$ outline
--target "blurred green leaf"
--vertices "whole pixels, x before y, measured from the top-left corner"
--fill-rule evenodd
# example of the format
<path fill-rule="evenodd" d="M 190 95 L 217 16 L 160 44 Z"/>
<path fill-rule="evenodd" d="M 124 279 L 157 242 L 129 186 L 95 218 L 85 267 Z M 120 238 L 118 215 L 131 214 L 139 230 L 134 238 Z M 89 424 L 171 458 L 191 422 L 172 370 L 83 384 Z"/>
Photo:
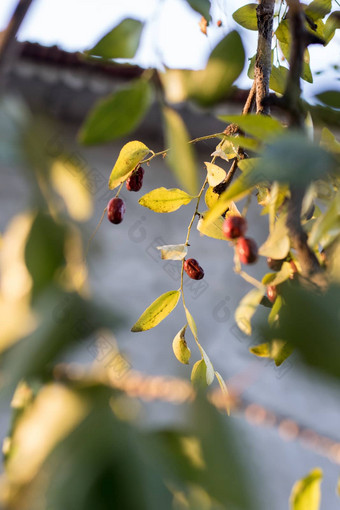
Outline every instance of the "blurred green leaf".
<path fill-rule="evenodd" d="M 265 286 L 263 286 L 263 289 L 255 288 L 253 289 L 244 296 L 240 302 L 235 312 L 235 320 L 239 329 L 247 335 L 251 335 L 252 330 L 251 325 L 251 319 L 255 313 L 262 299 L 265 294 L 266 290 Z"/>
<path fill-rule="evenodd" d="M 319 510 L 321 501 L 321 493 L 320 486 L 323 475 L 322 470 L 318 468 L 315 468 L 304 478 L 296 482 L 293 487 L 290 497 L 290 510 Z"/>
<path fill-rule="evenodd" d="M 236 124 L 244 131 L 250 135 L 254 136 L 262 141 L 266 141 L 273 138 L 278 135 L 284 133 L 284 129 L 281 123 L 277 120 L 272 117 L 252 114 L 247 115 L 225 115 L 217 117 L 222 121 Z"/>
<path fill-rule="evenodd" d="M 156 326 L 170 314 L 176 306 L 180 297 L 181 293 L 180 291 L 170 291 L 163 294 L 156 299 L 143 313 L 131 329 L 132 332 L 139 332 L 148 330 Z"/>
<path fill-rule="evenodd" d="M 154 211 L 158 213 L 167 213 L 175 211 L 181 207 L 181 206 L 189 204 L 194 197 L 188 194 L 182 190 L 175 188 L 167 189 L 162 187 L 153 190 L 150 192 L 142 196 L 139 200 L 139 204 Z"/>
<path fill-rule="evenodd" d="M 332 8 L 332 1 L 330 0 L 313 0 L 305 9 L 305 11 L 306 15 L 314 21 L 318 20 L 318 19 L 322 18 L 330 12 Z"/>
<path fill-rule="evenodd" d="M 239 35 L 236 31 L 232 31 L 214 48 L 210 55 L 205 70 L 191 71 L 186 76 L 186 87 L 189 98 L 194 100 L 204 106 L 209 106 L 226 97 L 231 86 L 241 73 L 244 65 L 245 55 L 241 39 Z"/>
<path fill-rule="evenodd" d="M 340 142 L 338 142 L 333 134 L 328 128 L 324 127 L 322 130 L 321 137 L 321 143 L 320 141 L 321 146 L 327 150 L 336 154 L 340 154 Z"/>
<path fill-rule="evenodd" d="M 225 405 L 227 413 L 230 417 L 230 396 L 225 382 L 223 378 L 219 372 L 215 371 L 215 374 L 221 389 L 223 395 L 225 400 Z"/>
<path fill-rule="evenodd" d="M 328 90 L 316 95 L 317 98 L 322 102 L 328 106 L 335 108 L 340 108 L 340 92 L 335 90 Z"/>
<path fill-rule="evenodd" d="M 339 341 L 340 319 L 338 311 L 338 304 L 340 300 L 340 286 L 332 285 L 323 293 L 313 292 L 289 280 L 280 286 L 280 293 L 286 303 L 280 311 L 280 322 L 270 329 L 266 324 L 262 325 L 263 336 L 268 340 L 278 338 L 288 342 L 298 350 L 305 362 L 335 376 L 340 377 L 340 345 Z"/>
<path fill-rule="evenodd" d="M 186 0 L 188 4 L 189 4 L 191 8 L 203 16 L 209 24 L 212 18 L 211 19 L 210 10 L 211 4 L 210 0 Z"/>
<path fill-rule="evenodd" d="M 251 3 L 241 7 L 234 12 L 232 16 L 233 18 L 238 24 L 247 29 L 257 31 L 258 27 L 257 26 L 257 20 L 256 9 L 258 4 Z"/>
<path fill-rule="evenodd" d="M 323 35 L 326 43 L 327 45 L 334 36 L 335 32 L 335 30 L 340 28 L 340 11 L 333 11 L 327 19 L 324 28 L 324 33 Z"/>
<path fill-rule="evenodd" d="M 125 58 L 129 59 L 134 57 L 139 45 L 141 35 L 144 24 L 137 20 L 129 18 L 126 18 L 113 29 L 109 32 L 91 49 L 85 52 L 86 55 L 97 56 L 107 59 Z"/>
<path fill-rule="evenodd" d="M 251 353 L 259 357 L 269 358 L 273 360 L 276 366 L 280 366 L 292 353 L 293 349 L 289 343 L 274 339 L 272 342 L 260 344 L 252 347 L 249 350 Z"/>
<path fill-rule="evenodd" d="M 288 70 L 286 67 L 279 65 L 277 68 L 274 64 L 272 67 L 269 85 L 271 89 L 280 94 L 284 94 L 288 77 Z"/>
<path fill-rule="evenodd" d="M 189 137 L 185 124 L 179 114 L 173 109 L 168 107 L 164 107 L 163 112 L 165 123 L 165 132 L 166 146 L 170 149 L 166 159 L 175 176 L 178 181 L 189 193 L 193 195 L 197 194 L 198 188 L 198 180 L 197 167 L 194 149 L 192 145 L 188 143 Z"/>
<path fill-rule="evenodd" d="M 151 102 L 151 89 L 149 83 L 145 80 L 140 79 L 135 81 L 130 85 L 105 98 L 98 101 L 92 109 L 83 124 L 79 133 L 79 139 L 81 143 L 88 145 L 107 142 L 127 135 L 139 125 L 147 111 Z"/>
<path fill-rule="evenodd" d="M 124 145 L 120 152 L 115 164 L 111 172 L 109 179 L 109 189 L 113 189 L 123 182 L 127 179 L 129 175 L 134 169 L 143 159 L 150 151 L 150 150 L 146 145 L 139 141 L 131 141 Z"/>
<path fill-rule="evenodd" d="M 291 37 L 288 20 L 284 18 L 280 23 L 278 27 L 275 32 L 276 37 L 279 41 L 279 44 L 283 54 L 287 61 L 289 61 L 290 57 Z M 313 83 L 313 78 L 309 64 L 310 60 L 308 49 L 306 49 L 304 53 L 304 62 L 302 75 L 301 78 L 310 83 Z"/>
<path fill-rule="evenodd" d="M 55 222 L 50 215 L 39 212 L 33 222 L 27 241 L 25 249 L 25 261 L 28 269 L 33 279 L 33 288 L 34 294 L 38 294 L 56 278 L 58 272 L 65 264 L 65 259 L 64 248 L 66 236 L 66 228 L 61 224 Z"/>
<path fill-rule="evenodd" d="M 290 240 L 288 234 L 288 229 L 286 225 L 286 215 L 281 215 L 275 224 L 273 230 L 263 245 L 259 249 L 259 254 L 262 256 L 269 257 L 275 259 L 284 259 L 287 255 L 290 249 Z"/>

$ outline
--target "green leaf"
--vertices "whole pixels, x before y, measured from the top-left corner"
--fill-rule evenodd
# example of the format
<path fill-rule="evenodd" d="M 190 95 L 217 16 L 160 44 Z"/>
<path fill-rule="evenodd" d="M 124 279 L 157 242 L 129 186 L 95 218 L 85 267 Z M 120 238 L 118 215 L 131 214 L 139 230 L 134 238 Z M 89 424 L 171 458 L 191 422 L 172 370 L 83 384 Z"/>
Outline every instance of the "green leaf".
<path fill-rule="evenodd" d="M 324 236 L 325 238 L 330 230 L 339 230 L 340 208 L 340 192 L 338 192 L 328 206 L 324 214 L 321 215 L 315 222 L 313 226 L 309 236 L 308 243 L 311 248 L 317 247 L 317 246 L 323 239 Z"/>
<path fill-rule="evenodd" d="M 139 45 L 141 35 L 144 24 L 137 20 L 129 18 L 126 18 L 112 30 L 108 33 L 91 49 L 85 52 L 86 55 L 97 56 L 107 59 L 125 58 L 129 59 L 134 57 Z"/>
<path fill-rule="evenodd" d="M 178 360 L 179 361 L 184 364 L 189 364 L 190 356 L 191 358 L 191 353 L 190 349 L 187 345 L 187 343 L 185 339 L 185 333 L 187 326 L 184 326 L 177 334 L 174 339 L 172 345 L 175 356 Z"/>
<path fill-rule="evenodd" d="M 284 304 L 282 297 L 278 294 L 275 300 L 268 316 L 268 324 L 271 325 L 275 323 L 278 319 L 280 310 Z"/>
<path fill-rule="evenodd" d="M 269 273 L 263 277 L 262 282 L 265 285 L 278 285 L 282 283 L 288 279 L 293 274 L 293 270 L 291 265 L 290 262 L 288 262 L 284 261 L 279 272 Z"/>
<path fill-rule="evenodd" d="M 178 209 L 183 205 L 187 205 L 194 197 L 179 189 L 175 188 L 168 189 L 166 188 L 162 187 L 151 191 L 143 196 L 139 200 L 139 204 L 152 210 L 158 213 L 167 213 L 172 212 Z"/>
<path fill-rule="evenodd" d="M 323 32 L 324 39 L 327 45 L 334 36 L 335 32 L 335 30 L 340 28 L 340 11 L 333 11 L 327 19 L 324 28 L 324 34 Z"/>
<path fill-rule="evenodd" d="M 179 114 L 174 109 L 167 107 L 163 107 L 163 113 L 165 124 L 165 134 L 166 144 L 169 150 L 166 160 L 174 173 L 178 181 L 187 191 L 193 195 L 197 194 L 198 188 L 198 181 L 197 168 L 194 149 L 192 145 L 188 143 L 189 137 L 185 124 Z"/>
<path fill-rule="evenodd" d="M 207 214 L 207 212 L 202 213 L 201 217 L 197 225 L 197 230 L 202 234 L 209 237 L 220 240 L 227 241 L 222 229 L 224 221 L 224 219 L 220 217 L 217 218 L 212 222 L 208 224 L 204 221 L 205 214 Z"/>
<path fill-rule="evenodd" d="M 180 291 L 170 291 L 163 294 L 154 301 L 143 313 L 134 325 L 131 330 L 133 332 L 138 332 L 145 331 L 151 329 L 156 326 L 170 314 L 176 306 L 180 297 Z"/>
<path fill-rule="evenodd" d="M 280 47 L 285 58 L 289 61 L 290 57 L 291 40 L 291 36 L 289 28 L 289 24 L 287 19 L 283 19 L 280 23 L 275 33 L 276 36 L 279 41 Z M 311 73 L 310 64 L 309 66 L 310 59 L 308 49 L 306 49 L 304 53 L 304 65 L 302 74 L 302 78 L 310 83 L 314 81 Z"/>
<path fill-rule="evenodd" d="M 129 175 L 134 169 L 143 159 L 150 151 L 150 150 L 146 145 L 141 142 L 137 141 L 131 141 L 124 145 L 120 152 L 117 160 L 114 166 L 110 175 L 109 182 L 109 189 L 113 189 L 123 182 L 127 179 Z"/>
<path fill-rule="evenodd" d="M 207 170 L 207 177 L 209 186 L 213 187 L 219 184 L 225 179 L 226 175 L 226 174 L 225 170 L 220 167 L 219 166 L 209 162 L 203 162 L 206 166 Z"/>
<path fill-rule="evenodd" d="M 65 226 L 55 222 L 48 214 L 39 213 L 34 220 L 28 237 L 25 249 L 25 260 L 27 268 L 33 280 L 34 292 L 36 294 L 52 283 L 57 274 L 66 263 L 64 248 L 67 233 Z"/>
<path fill-rule="evenodd" d="M 257 26 L 257 20 L 256 9 L 259 4 L 251 3 L 246 5 L 245 5 L 235 11 L 232 16 L 233 18 L 238 24 L 247 29 L 257 31 L 258 27 Z"/>
<path fill-rule="evenodd" d="M 207 376 L 206 378 L 207 368 L 204 359 L 201 359 L 195 363 L 192 369 L 191 376 L 191 381 L 194 386 L 199 388 L 203 388 L 207 386 Z"/>
<path fill-rule="evenodd" d="M 331 284 L 325 292 L 314 292 L 301 286 L 296 282 L 289 281 L 280 284 L 280 293 L 284 300 L 285 304 L 280 311 L 280 319 L 273 328 L 263 322 L 261 329 L 264 339 L 269 340 L 279 338 L 288 342 L 298 350 L 301 357 L 308 364 L 336 377 L 340 378 L 340 345 L 339 341 L 340 319 L 338 311 L 340 299 L 340 286 Z"/>
<path fill-rule="evenodd" d="M 234 152 L 236 152 L 240 146 L 242 149 L 248 149 L 252 151 L 260 151 L 260 146 L 259 141 L 252 138 L 245 137 L 240 135 L 234 136 L 223 136 L 223 139 L 220 145 L 222 150 L 227 151 L 228 147 L 232 146 Z M 225 149 L 225 144 L 227 149 Z"/>
<path fill-rule="evenodd" d="M 332 7 L 332 1 L 330 0 L 314 0 L 306 7 L 305 11 L 306 15 L 314 21 L 315 21 L 322 18 L 328 14 L 331 11 Z"/>
<path fill-rule="evenodd" d="M 211 21 L 210 9 L 211 5 L 210 4 L 210 0 L 187 0 L 187 2 L 193 10 L 194 10 L 200 14 L 205 18 L 208 23 Z"/>
<path fill-rule="evenodd" d="M 322 477 L 323 477 L 322 470 L 318 468 L 315 468 L 304 478 L 296 482 L 293 487 L 290 497 L 290 510 L 320 510 L 321 492 L 320 488 Z"/>
<path fill-rule="evenodd" d="M 286 342 L 279 340 L 274 340 L 269 343 L 263 343 L 249 348 L 249 351 L 253 354 L 259 357 L 269 358 L 275 361 L 276 366 L 280 366 L 293 352 L 293 348 Z"/>
<path fill-rule="evenodd" d="M 140 79 L 135 81 L 129 86 L 105 98 L 98 101 L 92 109 L 83 124 L 79 133 L 79 139 L 82 143 L 87 145 L 106 142 L 122 137 L 128 134 L 138 126 L 143 118 L 149 107 L 151 102 L 151 89 L 149 83 L 145 80 Z"/>
<path fill-rule="evenodd" d="M 228 416 L 230 416 L 230 397 L 226 384 L 224 380 L 219 372 L 215 371 L 215 374 L 219 384 L 225 401 L 225 405 Z"/>
<path fill-rule="evenodd" d="M 277 68 L 274 64 L 272 67 L 269 85 L 271 89 L 280 94 L 283 94 L 285 90 L 288 76 L 288 70 L 286 67 L 279 65 Z"/>
<path fill-rule="evenodd" d="M 263 289 L 254 288 L 242 298 L 235 312 L 235 320 L 240 330 L 244 332 L 247 335 L 251 335 L 252 330 L 251 325 L 251 319 L 256 311 L 262 299 L 265 294 L 266 290 L 265 286 L 263 286 Z"/>
<path fill-rule="evenodd" d="M 236 31 L 232 31 L 215 47 L 209 57 L 207 65 L 204 70 L 194 71 L 190 71 L 186 74 L 185 83 L 188 97 L 196 101 L 203 106 L 210 106 L 215 103 L 226 97 L 231 86 L 241 73 L 244 65 L 245 54 L 241 39 L 239 35 Z"/>
<path fill-rule="evenodd" d="M 228 115 L 218 116 L 219 119 L 225 122 L 234 123 L 238 125 L 242 130 L 251 135 L 263 141 L 267 141 L 272 138 L 276 136 L 280 135 L 284 132 L 284 128 L 279 121 L 271 117 L 260 115 L 250 114 L 248 115 Z"/>
<path fill-rule="evenodd" d="M 327 128 L 323 128 L 322 130 L 321 137 L 321 143 L 320 141 L 321 146 L 327 150 L 336 154 L 340 154 L 340 144 L 336 139 L 332 132 Z"/>
<path fill-rule="evenodd" d="M 199 342 L 197 342 L 197 344 L 199 348 L 205 364 L 206 366 L 206 379 L 207 385 L 210 385 L 213 381 L 215 376 L 215 372 L 212 364 L 206 352 L 203 348 Z"/>
<path fill-rule="evenodd" d="M 161 251 L 161 258 L 164 260 L 183 260 L 187 254 L 187 246 L 184 244 L 180 244 L 178 245 L 168 245 L 158 246 L 157 249 Z"/>
<path fill-rule="evenodd" d="M 335 90 L 328 90 L 316 95 L 317 98 L 322 102 L 328 106 L 335 108 L 340 108 L 340 92 Z"/>
<path fill-rule="evenodd" d="M 259 254 L 262 256 L 269 257 L 275 259 L 284 259 L 287 255 L 290 249 L 290 241 L 288 233 L 288 229 L 286 225 L 286 215 L 281 215 L 274 225 L 274 228 L 265 242 L 259 249 Z"/>

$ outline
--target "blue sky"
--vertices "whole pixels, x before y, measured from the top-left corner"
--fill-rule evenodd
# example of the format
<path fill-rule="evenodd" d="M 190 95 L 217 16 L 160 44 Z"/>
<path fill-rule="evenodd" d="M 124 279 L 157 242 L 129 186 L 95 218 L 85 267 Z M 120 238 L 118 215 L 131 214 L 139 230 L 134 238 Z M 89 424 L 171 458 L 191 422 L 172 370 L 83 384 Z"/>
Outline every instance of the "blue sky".
<path fill-rule="evenodd" d="M 202 67 L 209 53 L 219 39 L 235 27 L 239 29 L 249 57 L 256 52 L 256 33 L 244 30 L 233 22 L 232 13 L 235 9 L 249 2 L 244 0 L 213 0 L 212 5 L 213 22 L 207 37 L 202 34 L 198 27 L 200 16 L 191 10 L 184 0 L 127 0 L 121 1 L 103 0 L 35 0 L 19 32 L 19 40 L 37 41 L 47 45 L 57 44 L 70 51 L 82 50 L 90 47 L 103 35 L 125 17 L 133 17 L 147 22 L 143 35 L 142 46 L 137 55 L 137 62 L 143 66 L 156 66 L 164 63 L 170 67 L 184 67 L 197 68 Z M 312 70 L 316 71 L 328 68 L 332 65 L 340 62 L 340 39 L 339 34 L 326 48 L 314 46 L 311 51 Z M 315 86 L 306 86 L 305 91 L 307 96 L 320 89 L 329 88 L 330 82 L 334 81 L 333 88 L 340 82 L 335 79 L 340 76 L 329 69 L 326 75 L 315 78 Z M 5 27 L 17 0 L 0 0 L 0 30 Z M 245 72 L 239 84 L 245 87 L 250 85 Z M 218 28 L 216 24 L 217 19 L 222 19 L 222 27 Z"/>

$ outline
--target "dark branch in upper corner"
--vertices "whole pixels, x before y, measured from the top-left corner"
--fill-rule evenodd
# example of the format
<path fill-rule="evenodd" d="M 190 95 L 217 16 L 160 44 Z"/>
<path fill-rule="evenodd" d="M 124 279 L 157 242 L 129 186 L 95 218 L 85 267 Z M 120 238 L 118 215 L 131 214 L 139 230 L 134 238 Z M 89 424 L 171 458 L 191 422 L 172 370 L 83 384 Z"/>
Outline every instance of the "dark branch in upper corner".
<path fill-rule="evenodd" d="M 15 38 L 21 24 L 25 17 L 27 12 L 33 1 L 34 0 L 19 0 L 6 29 L 1 33 L 0 40 L 0 74 L 6 65 L 6 62 L 9 61 L 12 56 L 15 43 Z"/>

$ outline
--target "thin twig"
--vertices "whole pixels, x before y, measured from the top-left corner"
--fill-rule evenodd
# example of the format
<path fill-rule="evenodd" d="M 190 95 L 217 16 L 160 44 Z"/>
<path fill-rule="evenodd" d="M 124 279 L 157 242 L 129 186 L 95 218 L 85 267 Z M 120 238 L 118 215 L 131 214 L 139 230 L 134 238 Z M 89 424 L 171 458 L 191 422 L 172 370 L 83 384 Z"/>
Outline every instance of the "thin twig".
<path fill-rule="evenodd" d="M 19 1 L 13 13 L 6 29 L 1 33 L 0 42 L 0 75 L 6 67 L 6 63 L 10 61 L 13 55 L 15 44 L 15 38 L 18 31 L 25 17 L 27 12 L 33 1 L 34 0 L 19 0 Z"/>

